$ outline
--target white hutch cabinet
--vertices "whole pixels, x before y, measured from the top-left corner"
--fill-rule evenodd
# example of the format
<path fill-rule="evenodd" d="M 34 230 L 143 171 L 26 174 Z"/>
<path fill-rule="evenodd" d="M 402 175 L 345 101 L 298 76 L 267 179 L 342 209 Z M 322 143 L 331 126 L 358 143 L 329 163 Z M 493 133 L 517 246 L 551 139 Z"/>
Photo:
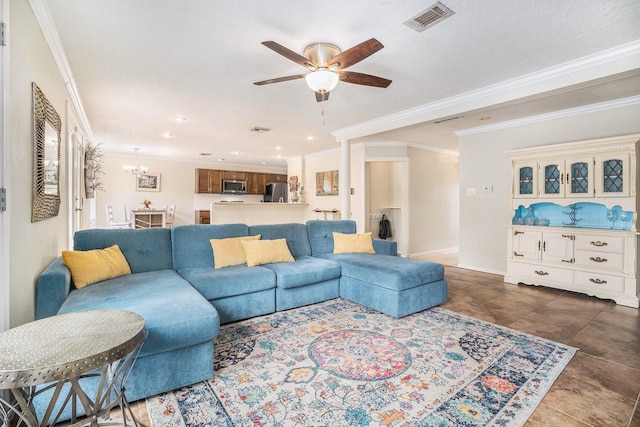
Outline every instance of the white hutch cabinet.
<path fill-rule="evenodd" d="M 640 134 L 536 147 L 506 152 L 512 166 L 512 183 L 511 206 L 514 216 L 508 230 L 507 283 L 549 286 L 614 300 L 619 304 L 638 308 L 640 289 L 637 283 L 639 254 L 637 224 L 638 200 L 636 196 L 638 185 L 637 163 Z"/>

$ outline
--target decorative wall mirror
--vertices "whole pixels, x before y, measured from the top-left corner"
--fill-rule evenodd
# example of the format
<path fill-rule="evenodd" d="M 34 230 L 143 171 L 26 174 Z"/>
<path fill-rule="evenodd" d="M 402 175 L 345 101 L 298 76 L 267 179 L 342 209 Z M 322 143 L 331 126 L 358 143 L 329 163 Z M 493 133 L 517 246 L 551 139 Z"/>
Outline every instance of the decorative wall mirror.
<path fill-rule="evenodd" d="M 61 131 L 62 126 L 60 117 L 54 108 L 37 85 L 33 82 L 32 86 L 33 94 L 33 166 L 32 189 L 32 222 L 43 220 L 58 215 L 60 204 L 60 153 Z"/>

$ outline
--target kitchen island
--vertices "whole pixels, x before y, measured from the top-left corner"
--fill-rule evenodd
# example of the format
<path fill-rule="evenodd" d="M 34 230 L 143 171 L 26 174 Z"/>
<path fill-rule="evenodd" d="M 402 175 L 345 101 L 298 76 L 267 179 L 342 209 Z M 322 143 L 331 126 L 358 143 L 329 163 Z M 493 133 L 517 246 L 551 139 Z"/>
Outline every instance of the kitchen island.
<path fill-rule="evenodd" d="M 275 203 L 234 201 L 224 202 L 211 202 L 210 209 L 210 224 L 243 223 L 249 225 L 271 224 L 294 223 L 305 223 L 307 220 L 308 203 Z"/>

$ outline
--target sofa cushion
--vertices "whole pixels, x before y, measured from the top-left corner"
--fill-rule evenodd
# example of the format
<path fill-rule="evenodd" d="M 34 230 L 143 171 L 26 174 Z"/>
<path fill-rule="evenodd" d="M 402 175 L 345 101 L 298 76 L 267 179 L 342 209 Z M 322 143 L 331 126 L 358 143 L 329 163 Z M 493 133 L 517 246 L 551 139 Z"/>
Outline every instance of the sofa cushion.
<path fill-rule="evenodd" d="M 295 261 L 288 248 L 286 239 L 282 238 L 283 239 L 265 240 L 242 241 L 241 243 L 245 251 L 248 267 L 252 267 L 270 263 L 290 263 Z"/>
<path fill-rule="evenodd" d="M 266 264 L 263 266 L 275 272 L 277 278 L 276 283 L 278 288 L 293 288 L 326 281 L 333 279 L 339 278 L 341 274 L 341 268 L 340 264 L 328 260 L 306 256 L 296 258 L 295 263 Z"/>
<path fill-rule="evenodd" d="M 311 254 L 314 256 L 322 254 L 329 254 L 333 253 L 334 247 L 333 237 L 332 233 L 337 232 L 345 234 L 352 234 L 356 233 L 356 225 L 355 221 L 347 220 L 326 221 L 320 220 L 312 220 L 307 222 L 307 228 L 308 236 L 311 248 Z"/>
<path fill-rule="evenodd" d="M 263 267 L 247 267 L 247 265 L 238 265 L 220 269 L 214 269 L 210 267 L 202 268 L 183 268 L 177 272 L 183 277 L 208 300 L 213 300 L 226 297 L 247 294 L 254 292 L 275 288 L 276 284 L 276 276 L 272 271 Z"/>
<path fill-rule="evenodd" d="M 303 256 L 311 256 L 311 249 L 305 224 L 295 223 L 290 223 L 286 224 L 253 225 L 249 227 L 249 234 L 254 235 L 260 234 L 263 240 L 271 240 L 285 238 L 290 252 L 296 258 Z"/>
<path fill-rule="evenodd" d="M 173 268 L 178 271 L 184 268 L 207 267 L 214 267 L 214 256 L 211 245 L 210 240 L 244 236 L 248 236 L 248 226 L 244 224 L 203 225 L 199 224 L 195 225 L 182 225 L 171 227 L 171 241 L 173 253 Z"/>
<path fill-rule="evenodd" d="M 118 309 L 132 311 L 144 317 L 149 334 L 141 350 L 140 356 L 158 353 L 191 346 L 211 340 L 219 333 L 219 317 L 214 307 L 186 281 L 173 270 L 158 270 L 150 272 L 139 273 L 112 279 L 72 291 L 60 308 L 59 314 L 88 310 L 105 309 Z"/>
<path fill-rule="evenodd" d="M 62 257 L 65 264 L 70 270 L 72 279 L 76 288 L 81 288 L 97 282 L 125 275 L 131 274 L 131 269 L 117 244 L 104 249 L 97 249 L 86 251 L 62 251 Z"/>
<path fill-rule="evenodd" d="M 333 253 L 375 253 L 372 242 L 372 233 L 370 232 L 359 234 L 348 234 L 333 232 L 334 249 Z"/>
<path fill-rule="evenodd" d="M 149 228 L 145 229 L 90 229 L 77 231 L 74 235 L 74 250 L 85 251 L 96 249 L 103 249 L 117 244 L 127 261 L 133 273 L 138 273 L 173 268 L 171 240 L 170 230 L 166 228 Z"/>
<path fill-rule="evenodd" d="M 372 254 L 324 254 L 319 257 L 339 263 L 342 267 L 342 276 L 350 277 L 396 291 L 400 291 L 444 279 L 444 267 L 440 264 L 388 255 Z"/>
<path fill-rule="evenodd" d="M 214 267 L 215 269 L 236 265 L 247 264 L 247 259 L 245 250 L 241 242 L 243 240 L 258 240 L 262 237 L 259 234 L 254 236 L 245 236 L 210 240 L 214 258 Z"/>

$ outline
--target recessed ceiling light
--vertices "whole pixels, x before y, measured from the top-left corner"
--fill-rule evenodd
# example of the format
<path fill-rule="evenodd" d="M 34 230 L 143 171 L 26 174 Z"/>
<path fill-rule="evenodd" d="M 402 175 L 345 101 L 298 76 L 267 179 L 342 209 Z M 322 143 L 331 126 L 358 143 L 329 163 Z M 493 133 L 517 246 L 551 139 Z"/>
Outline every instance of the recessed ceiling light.
<path fill-rule="evenodd" d="M 276 146 L 275 149 L 277 150 L 281 150 L 281 147 L 280 146 Z"/>
<path fill-rule="evenodd" d="M 239 155 L 242 153 L 239 151 L 233 151 L 231 152 L 230 153 L 230 154 L 235 155 Z"/>
<path fill-rule="evenodd" d="M 309 136 L 308 135 L 307 140 L 311 141 L 315 138 L 313 136 Z"/>
<path fill-rule="evenodd" d="M 165 131 L 162 135 L 163 137 L 168 138 L 174 137 L 173 136 L 173 134 L 171 132 L 167 131 Z"/>
<path fill-rule="evenodd" d="M 177 122 L 186 122 L 187 120 L 187 118 L 183 116 L 176 116 L 175 119 Z"/>
<path fill-rule="evenodd" d="M 268 164 L 268 162 L 264 161 L 261 163 L 264 165 Z"/>
<path fill-rule="evenodd" d="M 223 158 L 220 158 L 216 159 L 220 162 L 222 162 L 226 160 Z"/>

